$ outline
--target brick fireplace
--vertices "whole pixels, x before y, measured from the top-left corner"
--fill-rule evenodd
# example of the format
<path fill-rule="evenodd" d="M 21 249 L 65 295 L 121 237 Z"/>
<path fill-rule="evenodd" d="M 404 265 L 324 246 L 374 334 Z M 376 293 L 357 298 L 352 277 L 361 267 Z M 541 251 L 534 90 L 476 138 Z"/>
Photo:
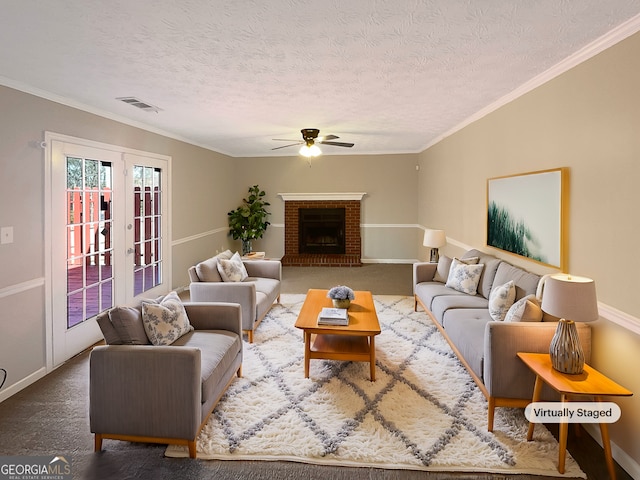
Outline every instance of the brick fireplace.
<path fill-rule="evenodd" d="M 360 231 L 361 207 L 361 200 L 365 193 L 337 193 L 315 194 L 291 193 L 293 194 L 278 194 L 285 200 L 285 232 L 284 238 L 285 246 L 281 265 L 288 266 L 361 266 L 361 235 Z M 344 253 L 301 253 L 300 248 L 301 241 L 300 234 L 300 209 L 321 209 L 325 210 L 344 209 Z"/>

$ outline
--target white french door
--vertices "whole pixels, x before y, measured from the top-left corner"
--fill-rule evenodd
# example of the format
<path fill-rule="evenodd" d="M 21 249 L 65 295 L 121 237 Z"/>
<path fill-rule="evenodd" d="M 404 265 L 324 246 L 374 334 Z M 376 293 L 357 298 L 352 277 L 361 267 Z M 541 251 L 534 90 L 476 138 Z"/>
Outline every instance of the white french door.
<path fill-rule="evenodd" d="M 168 231 L 168 158 L 72 138 L 49 134 L 46 144 L 50 159 L 50 206 L 47 210 L 51 249 L 49 282 L 51 337 L 47 339 L 49 366 L 54 367 L 103 338 L 95 319 L 97 314 L 113 306 L 131 301 L 137 297 L 153 297 L 169 289 L 170 253 Z"/>

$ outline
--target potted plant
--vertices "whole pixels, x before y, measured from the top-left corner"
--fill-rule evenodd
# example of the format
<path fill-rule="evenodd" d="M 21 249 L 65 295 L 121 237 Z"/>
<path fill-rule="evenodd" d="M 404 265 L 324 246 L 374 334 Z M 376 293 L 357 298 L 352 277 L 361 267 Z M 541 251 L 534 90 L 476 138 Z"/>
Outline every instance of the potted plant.
<path fill-rule="evenodd" d="M 334 307 L 339 308 L 349 308 L 351 300 L 354 300 L 355 294 L 353 290 L 348 286 L 340 285 L 341 286 L 336 286 L 330 289 L 327 294 L 327 297 L 331 299 Z"/>
<path fill-rule="evenodd" d="M 258 184 L 248 188 L 248 198 L 243 198 L 243 204 L 234 210 L 228 212 L 230 233 L 234 239 L 240 239 L 242 242 L 242 254 L 245 255 L 251 252 L 251 241 L 262 237 L 267 228 L 270 223 L 266 219 L 270 212 L 266 211 L 265 207 L 271 203 L 264 201 L 265 192 L 260 189 Z"/>

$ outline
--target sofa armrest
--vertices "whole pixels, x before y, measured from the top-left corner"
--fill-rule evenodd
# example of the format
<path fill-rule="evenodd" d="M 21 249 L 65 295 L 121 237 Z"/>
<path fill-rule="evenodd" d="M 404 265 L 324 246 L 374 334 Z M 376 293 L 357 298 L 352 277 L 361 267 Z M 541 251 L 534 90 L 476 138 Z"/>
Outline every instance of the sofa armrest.
<path fill-rule="evenodd" d="M 167 438 L 195 438 L 202 420 L 201 405 L 201 351 L 195 347 L 111 345 L 94 347 L 90 357 L 90 426 L 93 433 L 145 436 Z"/>
<path fill-rule="evenodd" d="M 433 278 L 437 269 L 437 263 L 425 262 L 419 262 L 413 264 L 413 285 L 415 291 L 415 285 L 420 284 L 418 283 L 433 281 Z"/>
<path fill-rule="evenodd" d="M 270 278 L 278 280 L 281 280 L 282 276 L 282 268 L 280 260 L 245 260 L 243 263 L 250 277 Z"/>
<path fill-rule="evenodd" d="M 242 312 L 240 304 L 219 302 L 213 303 L 202 302 L 198 303 L 194 302 L 186 302 L 184 304 L 187 315 L 192 326 L 197 330 L 226 330 L 236 333 L 242 338 Z"/>
<path fill-rule="evenodd" d="M 548 353 L 551 340 L 556 331 L 557 322 L 522 322 L 516 323 L 491 321 L 485 326 L 484 345 L 484 369 L 483 382 L 491 396 L 496 397 L 530 399 L 532 395 L 535 376 L 517 356 L 517 352 Z M 590 361 L 591 351 L 591 329 L 589 325 L 584 323 L 576 323 L 586 361 Z"/>
<path fill-rule="evenodd" d="M 242 330 L 252 330 L 257 314 L 257 308 L 256 289 L 255 282 L 194 282 L 190 284 L 190 300 L 194 302 L 212 302 L 235 303 L 240 304 L 242 313 Z"/>

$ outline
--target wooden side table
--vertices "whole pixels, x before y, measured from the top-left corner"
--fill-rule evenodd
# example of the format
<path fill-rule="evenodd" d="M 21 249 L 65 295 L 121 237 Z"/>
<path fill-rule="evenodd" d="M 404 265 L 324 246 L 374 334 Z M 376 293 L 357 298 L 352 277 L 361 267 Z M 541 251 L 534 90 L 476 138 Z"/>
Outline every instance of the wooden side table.
<path fill-rule="evenodd" d="M 575 375 L 566 374 L 553 369 L 549 354 L 545 353 L 529 353 L 517 352 L 518 357 L 536 374 L 532 403 L 540 400 L 543 384 L 547 384 L 560 394 L 562 403 L 568 401 L 570 396 L 591 396 L 595 402 L 601 402 L 603 396 L 631 396 L 632 392 L 626 389 L 591 367 L 585 364 L 583 373 Z M 615 480 L 615 468 L 611 453 L 610 441 L 607 423 L 599 423 L 606 463 L 611 479 Z M 558 470 L 561 475 L 565 471 L 566 448 L 568 429 L 568 423 L 559 423 L 559 455 Z M 527 438 L 528 441 L 532 441 L 535 423 L 530 422 Z"/>

